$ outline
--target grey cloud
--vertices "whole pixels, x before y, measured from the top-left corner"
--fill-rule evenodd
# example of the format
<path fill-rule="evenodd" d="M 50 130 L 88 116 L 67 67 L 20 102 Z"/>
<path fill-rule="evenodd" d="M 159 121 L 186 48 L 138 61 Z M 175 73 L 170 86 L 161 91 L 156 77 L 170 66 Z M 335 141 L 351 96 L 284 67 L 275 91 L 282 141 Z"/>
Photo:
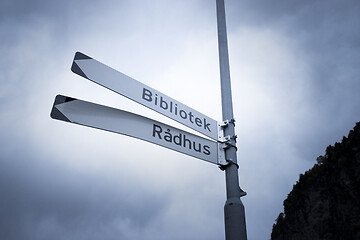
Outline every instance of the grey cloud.
<path fill-rule="evenodd" d="M 4 0 L 1 2 L 0 15 L 0 21 L 7 21 L 11 20 L 24 23 L 24 24 L 28 24 L 30 20 L 37 17 L 50 20 L 63 15 L 66 11 L 68 9 L 68 5 L 69 1 L 64 1 L 50 0 L 51 1 L 33 0 L 29 1 L 23 0 L 17 0 L 13 1 L 9 0 Z"/>
<path fill-rule="evenodd" d="M 198 233 L 197 239 L 211 239 L 210 230 L 201 229 L 185 217 L 203 220 L 196 211 L 180 216 L 176 204 L 189 199 L 173 200 L 177 195 L 170 191 L 163 194 L 133 182 L 121 182 L 116 176 L 77 170 L 63 163 L 62 158 L 71 154 L 51 156 L 43 150 L 51 144 L 37 138 L 46 136 L 62 136 L 59 132 L 54 133 L 53 125 L 46 125 L 54 95 L 54 88 L 61 88 L 55 82 L 61 83 L 62 90 L 71 91 L 72 85 L 63 87 L 75 78 L 69 70 L 74 51 L 81 47 L 100 59 L 112 59 L 130 61 L 140 75 L 151 79 L 149 71 L 155 67 L 167 69 L 170 59 L 179 59 L 177 50 L 197 40 L 200 45 L 204 39 L 191 39 L 192 35 L 202 30 L 210 32 L 216 40 L 215 1 L 187 1 L 170 5 L 164 1 L 99 1 L 90 4 L 86 1 L 3 1 L 0 10 L 0 23 L 1 51 L 6 57 L 0 58 L 0 64 L 4 70 L 0 76 L 0 147 L 0 215 L 5 217 L 0 219 L 0 238 L 5 239 L 90 239 L 151 239 L 173 239 Z M 281 111 L 283 121 L 294 121 L 285 128 L 262 119 L 264 114 L 253 114 L 260 119 L 248 119 L 249 115 L 244 115 L 252 125 L 239 131 L 239 147 L 244 181 L 242 187 L 249 193 L 244 200 L 247 215 L 249 239 L 262 239 L 270 234 L 272 223 L 290 186 L 305 165 L 299 161 L 315 162 L 314 158 L 349 130 L 360 117 L 358 109 L 360 103 L 358 78 L 359 48 L 359 4 L 355 1 L 344 2 L 328 1 L 283 1 L 275 3 L 268 1 L 227 1 L 228 35 L 234 34 L 240 28 L 252 28 L 261 31 L 272 31 L 278 35 L 285 36 L 294 54 L 307 66 L 304 79 L 294 78 L 294 85 L 304 88 L 298 94 L 305 112 L 297 115 Z M 281 88 L 283 79 L 279 79 L 276 87 L 266 88 L 270 96 L 279 94 L 278 107 L 296 112 L 300 111 L 295 104 L 287 105 L 289 99 L 296 103 L 291 97 L 292 86 Z M 216 216 L 221 224 L 215 223 L 211 226 L 220 226 L 212 239 L 222 238 L 222 203 Z M 201 208 L 208 209 L 206 200 L 200 201 Z M 238 62 L 231 62 L 231 69 L 239 68 Z M 35 125 L 44 132 L 29 131 Z M 74 142 L 81 140 L 85 136 L 74 136 Z M 235 102 L 234 108 L 242 108 L 241 102 Z M 188 192 L 198 194 L 190 184 Z M 148 58 L 138 59 L 143 52 Z M 207 25 L 210 18 L 213 23 L 211 28 Z M 262 58 L 261 51 L 254 59 Z M 204 218 L 214 215 L 204 213 Z M 119 48 L 124 56 L 118 56 Z M 33 103 L 39 103 L 35 111 Z M 62 142 L 57 138 L 53 144 Z M 190 224 L 194 229 L 185 229 Z M 271 84 L 270 80 L 260 84 Z M 75 93 L 82 93 L 80 87 Z M 104 63 L 115 65 L 112 61 Z M 169 9 L 165 14 L 164 6 Z"/>
<path fill-rule="evenodd" d="M 140 228 L 145 228 L 151 221 L 157 217 L 166 205 L 164 196 L 155 194 L 141 187 L 135 188 L 126 186 L 116 178 L 104 180 L 104 176 L 90 175 L 78 172 L 60 165 L 49 160 L 50 156 L 41 156 L 37 153 L 30 150 L 22 149 L 21 154 L 2 155 L 0 171 L 0 215 L 0 239 L 113 239 L 129 232 L 135 231 Z M 121 223 L 126 225 L 125 229 L 120 228 Z"/>
<path fill-rule="evenodd" d="M 279 111 L 287 124 L 274 130 L 273 126 L 278 123 L 267 122 L 266 116 L 261 116 L 262 120 L 255 119 L 258 124 L 253 130 L 257 133 L 248 132 L 239 142 L 239 146 L 244 148 L 245 161 L 242 166 L 244 170 L 242 177 L 249 188 L 249 196 L 243 201 L 246 202 L 249 231 L 260 239 L 257 231 L 259 227 L 258 218 L 276 219 L 278 213 L 283 210 L 279 207 L 299 175 L 313 165 L 317 156 L 325 153 L 325 147 L 342 139 L 360 118 L 360 86 L 359 82 L 360 70 L 358 66 L 360 61 L 360 33 L 357 29 L 360 24 L 360 3 L 356 1 L 277 1 L 233 1 L 229 0 L 227 6 L 228 32 L 230 36 L 229 46 L 237 44 L 231 41 L 231 34 L 247 33 L 241 29 L 255 29 L 259 32 L 271 32 L 286 39 L 284 48 L 290 49 L 292 53 L 298 60 L 301 77 L 288 75 L 291 79 L 282 78 L 276 79 L 274 83 L 264 81 L 259 84 L 278 85 L 272 89 L 271 94 L 284 101 L 277 102 L 277 109 L 286 109 L 286 111 Z M 277 193 L 271 193 L 271 197 L 256 197 L 264 193 L 264 188 Z M 259 156 L 250 153 L 252 148 L 254 152 L 260 151 L 267 154 Z M 272 223 L 268 220 L 263 220 L 262 229 L 267 221 L 269 230 Z M 249 136 L 255 136 L 254 143 L 249 144 Z M 255 67 L 261 72 L 263 68 L 260 62 Z M 259 53 L 264 52 L 261 45 L 258 45 Z M 254 166 L 250 161 L 256 161 L 259 166 Z M 278 65 L 279 70 L 290 71 Z M 259 176 L 263 172 L 267 180 Z M 273 79 L 273 76 L 264 76 L 268 79 Z M 272 56 L 262 56 L 270 60 Z M 291 104 L 289 99 L 297 100 Z M 258 145 L 265 140 L 264 146 Z M 281 94 L 285 89 L 289 92 Z M 288 82 L 294 83 L 287 87 Z M 246 49 L 246 43 L 241 47 Z M 251 185 L 257 181 L 257 186 Z M 269 181 L 274 184 L 266 185 Z M 298 93 L 296 87 L 301 88 Z M 255 206 L 254 201 L 259 201 Z M 291 169 L 291 165 L 297 165 Z M 259 191 L 253 189 L 258 187 Z M 262 162 L 262 158 L 267 159 Z M 267 212 L 266 216 L 262 215 Z"/>
<path fill-rule="evenodd" d="M 360 3 L 357 1 L 348 1 L 344 2 L 334 1 L 284 1 L 275 3 L 267 1 L 245 1 L 246 10 L 252 13 L 256 27 L 262 27 L 281 31 L 296 42 L 299 47 L 303 47 L 304 55 L 309 57 L 305 60 L 311 66 L 313 82 L 316 90 L 328 91 L 333 88 L 333 84 L 342 84 L 346 82 L 351 85 L 355 85 L 354 82 L 359 73 L 356 62 L 359 62 L 360 33 L 355 29 L 360 23 Z M 242 11 L 241 5 L 244 1 L 237 6 L 236 10 Z M 241 27 L 241 13 L 239 13 L 238 22 Z M 263 21 L 260 26 L 257 21 Z"/>
<path fill-rule="evenodd" d="M 297 56 L 307 67 L 306 79 L 302 79 L 300 84 L 304 89 L 302 103 L 307 104 L 308 118 L 295 123 L 299 128 L 297 139 L 291 139 L 297 147 L 299 154 L 311 161 L 318 149 L 324 149 L 325 141 L 329 144 L 338 139 L 333 137 L 345 132 L 360 118 L 358 112 L 360 97 L 360 87 L 358 83 L 360 72 L 358 65 L 360 61 L 360 32 L 356 30 L 360 23 L 360 3 L 356 1 L 282 1 L 278 2 L 262 1 L 230 1 L 229 8 L 229 23 L 233 31 L 244 26 L 277 32 L 287 37 L 301 55 Z M 310 145 L 312 149 L 307 153 L 302 149 L 309 149 L 306 145 Z M 296 105 L 292 111 L 296 112 Z"/>

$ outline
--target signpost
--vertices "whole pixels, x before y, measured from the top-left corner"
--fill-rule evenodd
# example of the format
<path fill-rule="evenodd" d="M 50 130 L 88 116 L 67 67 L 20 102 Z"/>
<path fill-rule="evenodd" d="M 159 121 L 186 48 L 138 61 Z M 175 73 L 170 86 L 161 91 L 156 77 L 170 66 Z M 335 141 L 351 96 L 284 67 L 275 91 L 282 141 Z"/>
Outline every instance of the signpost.
<path fill-rule="evenodd" d="M 219 143 L 184 131 L 154 120 L 132 113 L 125 111 L 88 102 L 69 97 L 58 95 L 55 99 L 51 114 L 51 118 L 77 124 L 95 128 L 133 137 L 165 147 L 190 156 L 207 161 L 214 164 L 218 164 L 218 155 Z"/>
<path fill-rule="evenodd" d="M 219 165 L 221 169 L 225 171 L 227 200 L 224 207 L 225 227 L 225 234 L 226 240 L 247 240 L 244 206 L 239 198 L 247 194 L 239 188 L 236 140 L 232 101 L 225 15 L 224 0 L 216 0 L 220 71 L 223 121 L 219 123 L 205 115 L 142 83 L 78 51 L 75 55 L 71 69 L 75 73 L 98 84 L 162 114 L 210 138 L 204 138 L 154 120 L 132 113 L 60 95 L 56 96 L 51 113 L 52 118 L 125 135 L 144 140 L 211 163 Z"/>
<path fill-rule="evenodd" d="M 224 129 L 224 135 L 230 139 L 229 148 L 225 149 L 225 160 L 231 164 L 225 166 L 226 186 L 227 199 L 224 207 L 225 227 L 225 232 L 226 240 L 247 240 L 245 216 L 245 210 L 240 197 L 247 194 L 240 189 L 239 184 L 238 168 L 236 150 L 236 139 L 235 135 L 231 89 L 229 64 L 226 25 L 224 0 L 216 0 L 217 12 L 218 34 L 219 55 L 220 71 L 222 104 L 223 120 L 229 123 Z"/>

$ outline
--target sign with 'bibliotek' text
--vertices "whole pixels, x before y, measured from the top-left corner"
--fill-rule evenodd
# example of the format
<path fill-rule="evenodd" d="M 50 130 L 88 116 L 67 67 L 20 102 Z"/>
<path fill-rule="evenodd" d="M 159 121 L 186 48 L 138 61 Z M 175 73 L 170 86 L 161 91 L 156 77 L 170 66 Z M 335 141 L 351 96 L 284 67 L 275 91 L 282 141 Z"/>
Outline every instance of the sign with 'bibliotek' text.
<path fill-rule="evenodd" d="M 102 63 L 82 53 L 78 52 L 75 55 L 73 63 L 71 68 L 73 72 L 102 86 L 122 95 L 153 110 L 154 110 L 176 121 L 215 140 L 218 140 L 218 130 L 217 121 L 183 104 L 160 92 Z"/>

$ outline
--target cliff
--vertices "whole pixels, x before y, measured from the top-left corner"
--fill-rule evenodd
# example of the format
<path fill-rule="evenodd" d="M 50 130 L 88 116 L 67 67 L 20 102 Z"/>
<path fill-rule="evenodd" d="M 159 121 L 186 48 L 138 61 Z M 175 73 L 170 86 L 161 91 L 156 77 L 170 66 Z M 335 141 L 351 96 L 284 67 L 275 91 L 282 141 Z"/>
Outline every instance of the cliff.
<path fill-rule="evenodd" d="M 283 203 L 284 207 L 284 213 L 280 213 L 273 227 L 271 237 L 272 240 L 282 240 L 329 239 L 353 240 L 360 239 L 360 122 L 358 122 L 348 136 L 343 138 L 341 143 L 337 143 L 333 146 L 328 146 L 326 150 L 326 154 L 317 158 L 317 162 L 311 169 L 300 175 L 299 179 L 293 187 L 287 198 Z"/>

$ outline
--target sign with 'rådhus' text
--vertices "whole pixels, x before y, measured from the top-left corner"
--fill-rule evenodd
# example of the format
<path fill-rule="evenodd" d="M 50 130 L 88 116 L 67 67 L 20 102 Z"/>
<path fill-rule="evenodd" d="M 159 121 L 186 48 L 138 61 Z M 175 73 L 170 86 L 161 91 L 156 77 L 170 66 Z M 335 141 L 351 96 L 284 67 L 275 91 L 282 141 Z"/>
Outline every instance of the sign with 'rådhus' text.
<path fill-rule="evenodd" d="M 165 147 L 218 165 L 218 154 L 219 146 L 217 142 L 207 139 L 201 137 L 151 119 L 125 111 L 88 102 L 69 97 L 57 95 L 51 113 L 51 118 L 69 122 L 121 134 L 133 137 Z"/>

